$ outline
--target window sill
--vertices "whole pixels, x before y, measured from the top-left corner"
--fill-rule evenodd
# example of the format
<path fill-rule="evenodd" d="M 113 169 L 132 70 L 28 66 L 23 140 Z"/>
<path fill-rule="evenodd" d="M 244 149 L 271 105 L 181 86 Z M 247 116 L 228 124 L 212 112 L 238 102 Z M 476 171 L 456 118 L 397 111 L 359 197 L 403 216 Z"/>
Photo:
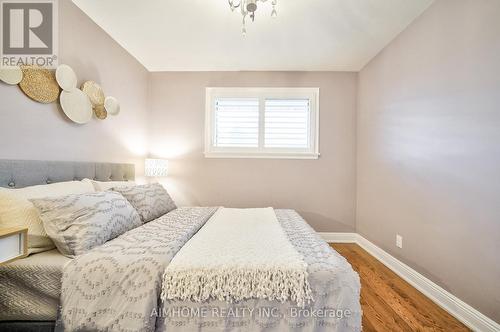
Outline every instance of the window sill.
<path fill-rule="evenodd" d="M 320 155 L 319 153 L 237 153 L 231 152 L 232 153 L 223 152 L 204 152 L 205 158 L 231 159 L 318 159 Z"/>

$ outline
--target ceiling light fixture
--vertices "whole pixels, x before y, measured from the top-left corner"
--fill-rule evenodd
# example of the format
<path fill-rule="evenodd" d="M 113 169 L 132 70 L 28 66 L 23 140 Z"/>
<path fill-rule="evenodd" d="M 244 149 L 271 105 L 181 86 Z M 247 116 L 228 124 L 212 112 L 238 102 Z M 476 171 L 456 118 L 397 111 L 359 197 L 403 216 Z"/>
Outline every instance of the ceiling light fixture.
<path fill-rule="evenodd" d="M 255 18 L 255 13 L 257 9 L 257 2 L 266 2 L 269 0 L 228 0 L 231 10 L 233 11 L 239 7 L 243 16 L 242 25 L 242 34 L 246 36 L 246 17 L 249 16 L 254 22 Z M 277 9 L 276 11 L 277 0 L 272 0 L 272 8 L 271 17 L 277 17 Z"/>

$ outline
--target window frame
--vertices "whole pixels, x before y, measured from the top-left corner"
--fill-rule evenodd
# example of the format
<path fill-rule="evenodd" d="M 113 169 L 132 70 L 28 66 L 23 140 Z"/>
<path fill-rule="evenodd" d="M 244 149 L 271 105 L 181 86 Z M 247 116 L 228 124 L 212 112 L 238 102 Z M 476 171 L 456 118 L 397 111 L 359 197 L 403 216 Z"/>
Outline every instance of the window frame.
<path fill-rule="evenodd" d="M 318 159 L 320 155 L 319 150 L 319 120 L 320 116 L 319 105 L 319 88 L 289 88 L 233 87 L 229 88 L 221 87 L 206 87 L 206 94 L 205 127 L 205 145 L 204 154 L 206 158 L 259 158 L 282 159 Z M 309 99 L 310 103 L 309 126 L 309 139 L 311 146 L 305 149 L 283 148 L 264 148 L 265 134 L 265 99 Z M 254 98 L 259 99 L 259 136 L 257 148 L 239 147 L 218 147 L 214 146 L 215 132 L 215 103 L 218 98 Z"/>

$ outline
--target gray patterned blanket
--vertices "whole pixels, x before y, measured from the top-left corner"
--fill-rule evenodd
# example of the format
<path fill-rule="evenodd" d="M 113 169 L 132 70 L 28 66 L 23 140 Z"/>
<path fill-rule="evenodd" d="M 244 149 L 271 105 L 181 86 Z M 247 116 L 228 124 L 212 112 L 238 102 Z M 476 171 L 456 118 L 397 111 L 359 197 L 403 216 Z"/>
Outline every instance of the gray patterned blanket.
<path fill-rule="evenodd" d="M 130 231 L 83 255 L 77 257 L 65 266 L 63 270 L 60 313 L 56 325 L 57 331 L 155 331 L 156 317 L 150 313 L 157 308 L 161 289 L 162 274 L 170 261 L 177 252 L 204 224 L 218 208 L 179 208 L 157 219 Z"/>
<path fill-rule="evenodd" d="M 173 257 L 188 240 L 202 227 L 217 208 L 179 208 L 153 221 L 135 229 L 75 259 L 64 268 L 62 282 L 61 307 L 56 329 L 60 331 L 272 331 L 361 331 L 360 285 L 359 278 L 345 259 L 328 246 L 294 210 L 276 210 L 277 218 L 294 247 L 303 257 L 308 266 L 309 281 L 315 301 L 307 308 L 298 308 L 291 303 L 260 300 L 249 300 L 236 303 L 228 303 L 214 300 L 203 303 L 168 301 L 162 305 L 160 298 L 162 274 Z"/>

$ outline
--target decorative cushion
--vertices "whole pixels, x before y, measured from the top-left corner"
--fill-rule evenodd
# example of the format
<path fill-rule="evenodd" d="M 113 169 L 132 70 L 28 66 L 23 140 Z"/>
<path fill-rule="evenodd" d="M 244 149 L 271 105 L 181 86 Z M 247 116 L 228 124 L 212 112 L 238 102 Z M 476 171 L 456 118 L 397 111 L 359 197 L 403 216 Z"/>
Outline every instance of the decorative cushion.
<path fill-rule="evenodd" d="M 122 195 L 116 192 L 106 191 L 75 195 L 69 195 L 56 198 L 37 199 L 31 200 L 38 209 L 46 231 L 61 253 L 67 256 L 73 256 L 80 255 L 142 224 L 138 213 Z"/>
<path fill-rule="evenodd" d="M 125 187 L 136 186 L 135 182 L 131 181 L 111 181 L 107 182 L 97 181 L 89 179 L 84 179 L 81 181 L 86 182 L 90 182 L 93 186 L 96 192 L 97 191 L 107 191 L 113 189 L 111 188 L 120 187 Z"/>
<path fill-rule="evenodd" d="M 54 249 L 54 244 L 48 236 L 44 228 L 38 211 L 29 200 L 48 197 L 57 197 L 63 195 L 76 194 L 94 192 L 93 185 L 79 181 L 70 181 L 44 185 L 33 186 L 19 189 L 10 189 L 0 188 L 0 227 L 4 228 L 11 227 L 28 227 L 28 252 L 31 254 Z"/>
<path fill-rule="evenodd" d="M 138 212 L 141 217 L 142 222 L 146 223 L 160 217 L 165 214 L 177 208 L 174 202 L 168 193 L 162 185 L 156 183 L 124 188 L 113 188 L 113 190 L 122 194 L 134 207 Z"/>

